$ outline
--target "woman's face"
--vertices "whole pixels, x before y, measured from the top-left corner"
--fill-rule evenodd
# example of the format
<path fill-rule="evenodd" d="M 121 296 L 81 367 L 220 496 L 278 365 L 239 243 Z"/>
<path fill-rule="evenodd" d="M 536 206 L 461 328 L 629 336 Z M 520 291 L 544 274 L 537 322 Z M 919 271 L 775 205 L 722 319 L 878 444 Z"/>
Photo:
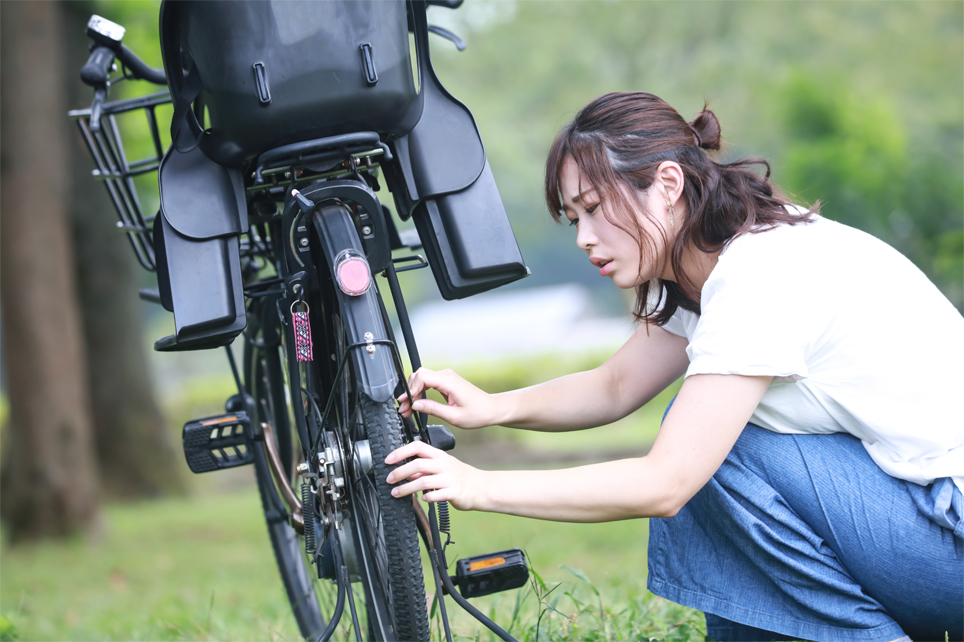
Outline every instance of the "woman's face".
<path fill-rule="evenodd" d="M 623 289 L 633 288 L 655 277 L 671 278 L 672 273 L 668 261 L 663 261 L 665 244 L 663 234 L 652 220 L 639 211 L 632 212 L 643 233 L 651 241 L 652 246 L 643 238 L 644 254 L 634 236 L 613 224 L 606 217 L 618 220 L 619 213 L 614 211 L 616 204 L 600 201 L 600 195 L 585 179 L 574 161 L 570 157 L 563 163 L 560 178 L 564 214 L 577 231 L 576 241 L 578 247 L 586 251 L 590 261 L 599 271 L 600 276 L 611 278 L 614 284 Z M 668 223 L 664 198 L 656 193 L 658 186 L 655 182 L 650 189 L 638 193 L 639 202 L 659 222 Z M 658 268 L 665 262 L 663 269 Z"/>

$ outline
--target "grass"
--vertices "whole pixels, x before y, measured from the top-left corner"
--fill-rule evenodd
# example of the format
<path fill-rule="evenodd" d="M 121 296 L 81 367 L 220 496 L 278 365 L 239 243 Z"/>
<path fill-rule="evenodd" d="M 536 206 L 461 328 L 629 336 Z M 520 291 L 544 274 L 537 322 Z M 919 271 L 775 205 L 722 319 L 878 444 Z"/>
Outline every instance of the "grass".
<path fill-rule="evenodd" d="M 252 488 L 243 492 L 110 507 L 106 512 L 102 532 L 94 540 L 39 544 L 2 550 L 3 572 L 0 581 L 0 607 L 22 640 L 79 640 L 128 639 L 151 640 L 252 639 L 285 639 L 297 637 L 273 562 L 256 492 Z"/>
<path fill-rule="evenodd" d="M 276 571 L 255 488 L 249 486 L 232 492 L 108 507 L 100 535 L 95 539 L 12 547 L 0 543 L 3 567 L 0 579 L 0 638 L 7 640 L 294 640 L 300 638 Z M 473 600 L 479 608 L 522 640 L 703 640 L 701 615 L 652 596 L 645 591 L 647 524 L 645 519 L 599 525 L 553 524 L 498 515 L 452 512 L 454 543 L 448 552 L 451 564 L 459 557 L 519 546 L 527 551 L 534 573 L 528 588 Z M 448 600 L 448 608 L 456 640 L 490 639 L 487 631 Z"/>
<path fill-rule="evenodd" d="M 250 467 L 192 477 L 193 496 L 106 507 L 101 531 L 91 539 L 39 543 L 12 548 L 0 537 L 0 640 L 300 640 L 274 561 Z M 522 640 L 703 640 L 702 614 L 655 597 L 645 589 L 648 521 L 639 520 L 593 525 L 552 523 L 491 514 L 452 512 L 454 544 L 447 550 L 451 571 L 457 558 L 511 548 L 525 549 L 533 572 L 529 585 L 523 589 L 473 600 L 477 607 Z M 564 434 L 550 434 L 494 428 L 471 432 L 455 431 L 460 445 L 456 453 L 471 461 L 473 453 L 486 452 L 483 464 L 489 467 L 520 467 L 507 455 L 520 452 L 540 456 L 534 465 L 574 464 L 618 453 L 644 452 L 655 436 L 662 412 L 676 388 L 612 427 Z M 526 385 L 596 364 L 601 358 L 588 357 L 576 364 L 548 358 L 544 361 L 458 369 L 471 380 L 492 392 Z M 189 418 L 220 413 L 225 398 L 234 392 L 231 377 L 203 375 L 178 385 L 179 393 L 166 395 L 165 413 L 176 428 Z M 447 599 L 453 634 L 456 640 L 496 639 L 486 629 Z M 5 400 L 0 398 L 0 417 L 7 412 Z M 434 639 L 443 639 L 437 618 Z M 343 640 L 355 638 L 342 626 Z"/>
<path fill-rule="evenodd" d="M 510 632 L 521 640 L 703 640 L 704 623 L 701 613 L 667 602 L 645 590 L 648 520 L 632 520 L 602 524 L 559 524 L 500 515 L 452 511 L 454 544 L 449 548 L 448 559 L 451 566 L 456 558 L 510 548 L 525 549 L 532 570 L 529 586 L 521 590 L 472 600 L 477 607 L 505 628 L 515 622 Z M 497 639 L 464 613 L 449 606 L 454 633 L 466 639 Z"/>

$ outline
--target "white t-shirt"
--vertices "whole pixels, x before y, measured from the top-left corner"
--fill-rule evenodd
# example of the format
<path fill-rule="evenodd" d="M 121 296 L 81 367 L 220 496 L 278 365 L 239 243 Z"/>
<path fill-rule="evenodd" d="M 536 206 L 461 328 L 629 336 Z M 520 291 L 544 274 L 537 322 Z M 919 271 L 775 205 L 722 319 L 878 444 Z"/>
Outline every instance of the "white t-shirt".
<path fill-rule="evenodd" d="M 687 374 L 729 374 L 775 377 L 750 421 L 775 432 L 801 434 L 847 432 L 859 438 L 875 462 L 891 476 L 924 485 L 949 476 L 964 493 L 964 318 L 918 268 L 890 246 L 863 232 L 818 216 L 813 224 L 781 225 L 773 230 L 740 236 L 726 247 L 701 291 L 701 315 L 678 309 L 664 329 L 689 339 Z"/>

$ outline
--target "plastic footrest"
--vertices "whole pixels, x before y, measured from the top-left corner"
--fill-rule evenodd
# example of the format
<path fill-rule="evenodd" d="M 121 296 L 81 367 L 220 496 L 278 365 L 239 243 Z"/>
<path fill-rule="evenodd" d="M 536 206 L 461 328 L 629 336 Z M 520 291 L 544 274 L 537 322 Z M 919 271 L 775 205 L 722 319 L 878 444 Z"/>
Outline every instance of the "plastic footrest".
<path fill-rule="evenodd" d="M 462 595 L 467 598 L 479 597 L 506 590 L 519 588 L 525 585 L 529 576 L 526 558 L 521 549 L 510 549 L 488 554 L 475 556 L 458 560 L 456 568 L 457 573 L 453 580 Z"/>
<path fill-rule="evenodd" d="M 255 459 L 252 447 L 253 438 L 247 413 L 241 411 L 230 414 L 192 420 L 183 426 L 182 442 L 187 463 L 193 473 L 202 473 L 231 468 L 252 463 Z"/>

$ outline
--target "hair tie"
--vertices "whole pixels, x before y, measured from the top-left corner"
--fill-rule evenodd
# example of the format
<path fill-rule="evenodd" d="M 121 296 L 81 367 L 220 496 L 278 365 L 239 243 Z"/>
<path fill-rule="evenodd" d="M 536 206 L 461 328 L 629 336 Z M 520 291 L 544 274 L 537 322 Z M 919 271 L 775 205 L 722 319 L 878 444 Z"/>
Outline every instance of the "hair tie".
<path fill-rule="evenodd" d="M 687 124 L 696 139 L 697 147 L 702 148 L 703 146 L 703 142 L 701 136 L 692 122 L 688 122 Z"/>

